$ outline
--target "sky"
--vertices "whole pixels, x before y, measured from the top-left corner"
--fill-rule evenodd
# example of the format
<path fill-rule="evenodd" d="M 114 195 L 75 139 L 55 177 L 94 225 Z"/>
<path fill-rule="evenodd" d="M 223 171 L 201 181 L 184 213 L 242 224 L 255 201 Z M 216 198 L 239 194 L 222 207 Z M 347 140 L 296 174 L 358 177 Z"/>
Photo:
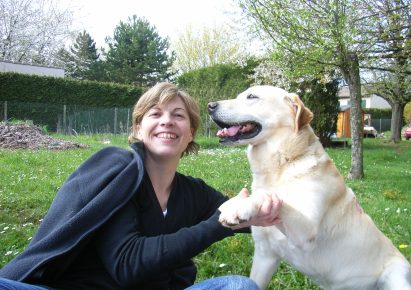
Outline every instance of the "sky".
<path fill-rule="evenodd" d="M 75 19 L 74 28 L 80 30 L 85 29 L 95 41 L 97 47 L 101 47 L 105 45 L 105 36 L 112 36 L 114 29 L 120 21 L 127 21 L 129 16 L 136 15 L 141 18 L 145 18 L 153 26 L 155 26 L 160 36 L 164 38 L 168 36 L 171 42 L 177 38 L 179 34 L 185 31 L 186 27 L 190 25 L 194 29 L 200 29 L 204 27 L 210 27 L 219 26 L 230 21 L 230 15 L 235 11 L 239 11 L 238 6 L 231 0 L 108 0 L 104 1 L 98 0 L 60 0 L 73 10 Z"/>

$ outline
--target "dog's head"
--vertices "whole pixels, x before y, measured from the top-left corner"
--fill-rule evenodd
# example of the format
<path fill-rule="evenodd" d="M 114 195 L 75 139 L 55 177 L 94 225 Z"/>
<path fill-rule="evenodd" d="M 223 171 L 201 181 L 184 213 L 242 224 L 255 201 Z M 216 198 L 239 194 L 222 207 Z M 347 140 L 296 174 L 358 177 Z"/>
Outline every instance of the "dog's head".
<path fill-rule="evenodd" d="M 289 93 L 283 89 L 270 86 L 254 86 L 239 94 L 235 99 L 208 103 L 208 110 L 211 117 L 218 126 L 223 129 L 218 131 L 217 135 L 221 138 L 220 142 L 228 145 L 251 144 L 257 144 L 265 140 L 270 136 L 273 137 L 277 134 L 289 134 L 300 130 L 309 124 L 313 116 L 310 110 L 305 107 L 300 99 L 297 95 Z"/>

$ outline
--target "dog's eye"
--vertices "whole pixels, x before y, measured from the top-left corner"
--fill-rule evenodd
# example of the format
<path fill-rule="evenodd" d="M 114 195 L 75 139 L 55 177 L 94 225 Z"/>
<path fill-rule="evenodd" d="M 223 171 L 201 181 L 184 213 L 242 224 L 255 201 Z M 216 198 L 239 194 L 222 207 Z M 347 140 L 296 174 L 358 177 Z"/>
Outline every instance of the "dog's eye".
<path fill-rule="evenodd" d="M 248 94 L 250 95 L 247 95 L 247 99 L 258 99 L 258 96 L 252 94 Z"/>

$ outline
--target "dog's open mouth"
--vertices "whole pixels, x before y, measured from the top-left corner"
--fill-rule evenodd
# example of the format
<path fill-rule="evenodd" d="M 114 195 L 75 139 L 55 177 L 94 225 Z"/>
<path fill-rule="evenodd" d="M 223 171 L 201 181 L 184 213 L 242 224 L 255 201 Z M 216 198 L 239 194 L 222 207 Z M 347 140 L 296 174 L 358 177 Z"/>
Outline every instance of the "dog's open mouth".
<path fill-rule="evenodd" d="M 218 126 L 223 129 L 218 130 L 217 135 L 220 139 L 220 143 L 230 142 L 234 142 L 243 139 L 249 139 L 254 137 L 260 133 L 261 129 L 261 125 L 258 123 L 252 121 L 248 122 L 233 124 L 227 124 L 214 120 Z"/>

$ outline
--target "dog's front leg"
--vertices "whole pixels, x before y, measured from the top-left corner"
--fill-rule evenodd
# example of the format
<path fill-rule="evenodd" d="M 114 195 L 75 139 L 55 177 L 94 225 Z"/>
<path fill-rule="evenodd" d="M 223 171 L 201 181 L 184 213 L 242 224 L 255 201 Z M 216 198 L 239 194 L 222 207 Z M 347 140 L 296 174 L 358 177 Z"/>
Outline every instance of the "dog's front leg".
<path fill-rule="evenodd" d="M 237 196 L 228 200 L 219 207 L 221 213 L 219 219 L 220 223 L 228 227 L 232 227 L 240 224 L 241 223 L 250 221 L 253 217 L 257 215 L 264 201 L 264 196 L 260 195 L 254 195 L 254 194 L 247 197 L 243 197 Z"/>
<path fill-rule="evenodd" d="M 318 231 L 319 223 L 321 220 L 321 212 L 317 211 L 311 215 L 302 213 L 297 209 L 293 207 L 288 203 L 284 202 L 280 214 L 282 222 L 277 228 L 287 237 L 289 243 L 294 246 L 305 251 L 310 251 L 314 249 Z M 318 216 L 314 215 L 317 214 Z"/>
<path fill-rule="evenodd" d="M 280 256 L 278 256 L 275 252 L 271 251 L 270 239 L 264 235 L 267 234 L 264 228 L 256 227 L 252 227 L 252 232 L 254 240 L 254 253 L 253 260 L 250 277 L 252 280 L 256 282 L 260 289 L 266 289 L 269 283 L 281 260 Z"/>

